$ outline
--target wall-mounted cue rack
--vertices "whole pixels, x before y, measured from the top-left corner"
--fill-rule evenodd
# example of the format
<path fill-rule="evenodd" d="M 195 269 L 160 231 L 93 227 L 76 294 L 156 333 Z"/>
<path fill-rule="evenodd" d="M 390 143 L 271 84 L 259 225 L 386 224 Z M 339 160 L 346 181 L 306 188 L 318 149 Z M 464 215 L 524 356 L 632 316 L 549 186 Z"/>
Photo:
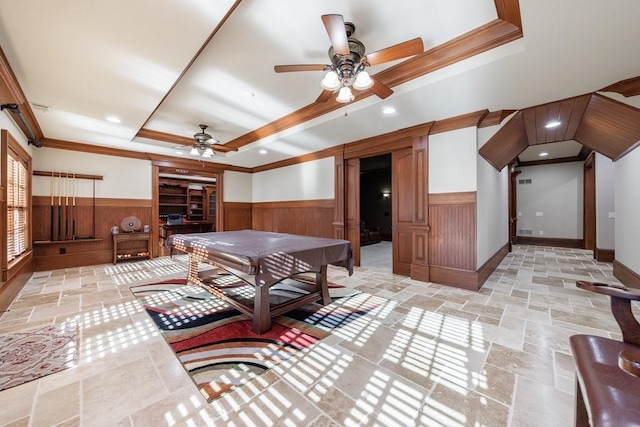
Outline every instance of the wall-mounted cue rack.
<path fill-rule="evenodd" d="M 82 174 L 78 174 L 70 172 L 46 171 L 34 171 L 33 176 L 50 177 L 50 190 L 49 241 L 35 241 L 34 244 L 45 244 L 59 242 L 84 241 L 88 241 L 103 240 L 96 238 L 96 206 L 95 181 L 99 180 L 103 180 L 103 176 Z M 76 180 L 93 180 L 92 210 L 91 208 L 92 219 L 91 232 L 89 235 L 78 235 L 78 231 L 76 227 L 78 218 L 78 213 L 76 201 L 77 196 L 76 191 Z"/>

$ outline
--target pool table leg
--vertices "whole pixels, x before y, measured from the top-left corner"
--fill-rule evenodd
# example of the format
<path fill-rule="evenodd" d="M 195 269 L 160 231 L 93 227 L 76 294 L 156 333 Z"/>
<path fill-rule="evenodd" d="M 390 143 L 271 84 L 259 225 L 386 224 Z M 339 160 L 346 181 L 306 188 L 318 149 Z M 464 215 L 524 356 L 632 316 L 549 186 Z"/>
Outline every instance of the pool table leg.
<path fill-rule="evenodd" d="M 323 305 L 331 304 L 331 300 L 328 288 L 327 269 L 327 265 L 322 265 L 320 272 L 316 272 L 316 292 L 320 292 L 321 297 L 321 301 Z"/>
<path fill-rule="evenodd" d="M 256 286 L 254 300 L 254 309 L 252 319 L 252 329 L 256 334 L 261 334 L 271 329 L 271 317 L 269 297 L 269 286 Z"/>

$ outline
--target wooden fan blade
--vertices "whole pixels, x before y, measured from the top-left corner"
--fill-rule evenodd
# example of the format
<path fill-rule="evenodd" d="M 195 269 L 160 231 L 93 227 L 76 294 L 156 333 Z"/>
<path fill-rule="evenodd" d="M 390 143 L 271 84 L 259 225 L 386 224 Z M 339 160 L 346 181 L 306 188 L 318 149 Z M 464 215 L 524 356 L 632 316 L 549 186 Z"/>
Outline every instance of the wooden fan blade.
<path fill-rule="evenodd" d="M 348 55 L 350 52 L 345 27 L 343 16 L 338 14 L 331 14 L 327 15 L 322 15 L 322 19 L 335 53 L 343 55 Z"/>
<path fill-rule="evenodd" d="M 298 65 L 278 65 L 274 66 L 274 70 L 278 73 L 287 72 L 310 71 L 322 71 L 328 66 L 324 64 L 300 64 Z"/>
<path fill-rule="evenodd" d="M 423 53 L 424 51 L 423 42 L 421 38 L 416 38 L 366 55 L 367 62 L 371 65 L 375 65 Z"/>
<path fill-rule="evenodd" d="M 384 99 L 391 95 L 394 91 L 386 85 L 380 82 L 375 79 L 373 79 L 374 84 L 373 85 L 370 89 L 372 92 L 382 99 Z"/>
<path fill-rule="evenodd" d="M 316 100 L 316 102 L 325 102 L 329 100 L 333 94 L 335 92 L 328 90 L 323 90 L 323 91 Z"/>

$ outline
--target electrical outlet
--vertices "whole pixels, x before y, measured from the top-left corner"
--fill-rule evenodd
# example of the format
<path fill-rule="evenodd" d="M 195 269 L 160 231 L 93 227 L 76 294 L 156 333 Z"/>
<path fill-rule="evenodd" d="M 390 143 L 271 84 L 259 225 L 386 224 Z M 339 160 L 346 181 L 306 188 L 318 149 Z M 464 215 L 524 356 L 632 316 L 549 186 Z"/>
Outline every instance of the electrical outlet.
<path fill-rule="evenodd" d="M 608 214 L 608 218 L 613 219 L 615 218 L 615 212 L 609 212 Z"/>
<path fill-rule="evenodd" d="M 539 232 L 540 237 L 541 236 L 543 235 L 543 231 L 541 229 Z"/>
<path fill-rule="evenodd" d="M 60 247 L 59 249 L 59 253 L 62 254 L 66 254 L 66 248 L 64 247 Z"/>
<path fill-rule="evenodd" d="M 543 216 L 543 212 L 537 212 L 534 214 L 538 217 L 542 217 Z"/>

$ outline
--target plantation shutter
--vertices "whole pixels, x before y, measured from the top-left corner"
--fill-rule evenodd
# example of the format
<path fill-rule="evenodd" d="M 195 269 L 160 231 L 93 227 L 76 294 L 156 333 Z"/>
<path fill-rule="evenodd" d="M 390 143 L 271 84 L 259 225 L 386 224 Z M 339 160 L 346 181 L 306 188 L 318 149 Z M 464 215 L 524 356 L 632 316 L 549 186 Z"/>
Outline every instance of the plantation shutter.
<path fill-rule="evenodd" d="M 27 236 L 26 230 L 27 224 L 27 168 L 24 162 L 9 149 L 8 155 L 7 168 L 7 261 L 10 261 L 19 256 L 27 250 L 26 240 Z"/>

